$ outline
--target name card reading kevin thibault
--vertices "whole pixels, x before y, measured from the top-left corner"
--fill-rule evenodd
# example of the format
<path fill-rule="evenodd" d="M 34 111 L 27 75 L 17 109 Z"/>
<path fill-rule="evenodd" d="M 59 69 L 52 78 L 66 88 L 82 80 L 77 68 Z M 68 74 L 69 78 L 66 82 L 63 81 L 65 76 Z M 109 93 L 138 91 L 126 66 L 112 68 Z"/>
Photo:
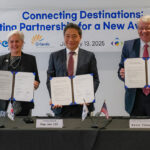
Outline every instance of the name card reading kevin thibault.
<path fill-rule="evenodd" d="M 132 128 L 150 128 L 150 119 L 130 119 L 129 122 L 129 127 Z"/>

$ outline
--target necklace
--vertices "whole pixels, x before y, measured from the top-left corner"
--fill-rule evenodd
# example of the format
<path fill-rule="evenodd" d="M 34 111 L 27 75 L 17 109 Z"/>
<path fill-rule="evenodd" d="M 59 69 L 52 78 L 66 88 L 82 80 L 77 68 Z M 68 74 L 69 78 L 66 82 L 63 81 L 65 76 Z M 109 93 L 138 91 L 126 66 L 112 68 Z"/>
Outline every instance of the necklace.
<path fill-rule="evenodd" d="M 14 69 L 16 69 L 20 64 L 21 60 L 21 56 L 13 56 L 15 57 L 10 57 L 10 66 Z"/>

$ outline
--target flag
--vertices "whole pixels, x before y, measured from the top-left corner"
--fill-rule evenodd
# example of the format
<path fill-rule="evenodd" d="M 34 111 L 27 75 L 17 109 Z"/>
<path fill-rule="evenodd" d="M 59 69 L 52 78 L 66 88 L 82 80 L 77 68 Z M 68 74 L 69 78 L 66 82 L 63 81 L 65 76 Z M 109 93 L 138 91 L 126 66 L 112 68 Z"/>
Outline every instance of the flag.
<path fill-rule="evenodd" d="M 82 115 L 82 121 L 84 121 L 87 116 L 87 115 L 89 111 L 86 104 L 84 102 L 83 106 Z"/>
<path fill-rule="evenodd" d="M 13 107 L 11 103 L 12 102 L 9 102 L 7 110 L 7 114 L 9 119 L 14 121 L 14 115 L 15 117 Z"/>
<path fill-rule="evenodd" d="M 108 120 L 109 116 L 107 108 L 105 101 L 104 102 L 103 104 L 100 112 L 103 112 Z"/>

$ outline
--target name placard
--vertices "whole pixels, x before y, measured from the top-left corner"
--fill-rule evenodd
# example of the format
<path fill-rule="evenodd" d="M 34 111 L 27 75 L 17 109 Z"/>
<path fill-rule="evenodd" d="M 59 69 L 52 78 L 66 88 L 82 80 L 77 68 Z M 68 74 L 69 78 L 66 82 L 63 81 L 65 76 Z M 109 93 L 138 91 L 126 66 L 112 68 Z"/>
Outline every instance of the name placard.
<path fill-rule="evenodd" d="M 132 128 L 150 128 L 150 119 L 130 119 L 129 122 L 129 127 Z"/>
<path fill-rule="evenodd" d="M 63 120 L 61 119 L 37 119 L 36 122 L 36 128 L 62 128 L 63 126 Z"/>

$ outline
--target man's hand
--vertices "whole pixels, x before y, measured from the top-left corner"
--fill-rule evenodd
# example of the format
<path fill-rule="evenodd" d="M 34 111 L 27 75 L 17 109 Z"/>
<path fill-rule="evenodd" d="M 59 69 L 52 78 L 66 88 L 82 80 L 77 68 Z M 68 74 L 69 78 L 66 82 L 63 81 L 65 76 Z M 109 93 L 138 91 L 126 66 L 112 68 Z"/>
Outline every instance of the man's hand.
<path fill-rule="evenodd" d="M 121 78 L 123 78 L 124 80 L 125 76 L 125 72 L 124 68 L 121 68 L 120 70 L 120 74 Z"/>
<path fill-rule="evenodd" d="M 62 108 L 62 105 L 56 105 L 52 106 L 53 109 L 58 108 Z M 51 98 L 49 104 L 52 105 L 52 101 Z"/>
<path fill-rule="evenodd" d="M 88 105 L 89 107 L 90 103 L 85 103 L 87 107 Z M 83 103 L 81 104 L 79 105 L 81 105 L 85 104 Z"/>

